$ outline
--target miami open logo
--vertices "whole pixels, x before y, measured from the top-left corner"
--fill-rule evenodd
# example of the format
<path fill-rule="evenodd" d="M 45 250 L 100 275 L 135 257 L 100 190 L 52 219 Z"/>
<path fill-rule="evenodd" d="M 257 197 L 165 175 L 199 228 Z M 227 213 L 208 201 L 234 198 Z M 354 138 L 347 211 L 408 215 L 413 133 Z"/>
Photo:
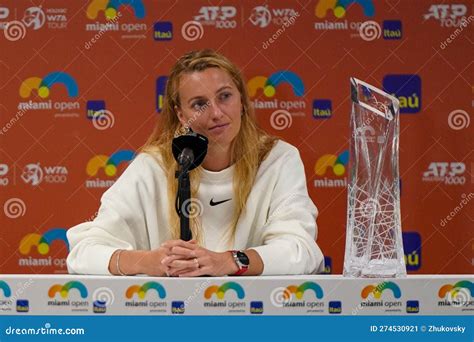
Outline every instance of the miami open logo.
<path fill-rule="evenodd" d="M 401 300 L 389 300 L 391 296 L 394 299 L 400 299 L 402 295 L 400 287 L 395 283 L 391 281 L 386 281 L 373 285 L 368 285 L 363 288 L 361 292 L 361 298 L 364 299 L 358 306 L 356 311 L 365 308 L 383 308 L 384 311 L 389 312 L 400 312 L 401 310 L 402 304 Z M 385 296 L 385 300 L 381 299 Z"/>
<path fill-rule="evenodd" d="M 112 177 L 116 176 L 119 165 L 130 162 L 135 156 L 135 152 L 131 150 L 119 150 L 110 156 L 104 155 L 97 155 L 91 158 L 88 163 L 86 167 L 86 172 L 88 176 L 93 177 L 98 175 L 99 170 L 103 170 L 103 173 L 108 177 Z M 113 180 L 101 180 L 99 177 L 94 180 L 86 180 L 86 187 L 99 188 L 112 186 L 115 181 Z"/>
<path fill-rule="evenodd" d="M 62 245 L 65 250 L 66 255 L 69 250 L 69 245 L 66 234 L 67 229 L 61 228 L 51 228 L 42 234 L 36 233 L 31 233 L 27 234 L 20 240 L 19 247 L 19 253 L 27 257 L 19 259 L 19 266 L 26 266 L 30 267 L 41 266 L 43 267 L 54 266 L 60 269 L 65 269 L 66 265 L 66 258 L 51 257 L 50 253 L 52 245 L 57 241 L 60 246 Z M 30 255 L 35 251 L 42 256 L 45 256 L 40 258 Z M 59 251 L 59 247 L 55 247 L 55 252 Z"/>
<path fill-rule="evenodd" d="M 147 25 L 143 20 L 146 14 L 145 7 L 142 0 L 92 0 L 89 4 L 86 11 L 86 17 L 93 22 L 89 22 L 85 24 L 85 31 L 98 32 L 85 42 L 84 47 L 88 50 L 101 39 L 103 35 L 109 34 L 112 32 L 119 32 L 123 33 L 121 38 L 144 39 L 148 30 Z"/>
<path fill-rule="evenodd" d="M 88 296 L 88 291 L 86 287 L 82 282 L 76 281 L 70 281 L 64 284 L 55 284 L 50 287 L 48 291 L 48 297 L 52 299 L 47 302 L 47 306 L 63 307 L 72 308 L 72 311 L 88 311 L 89 301 L 86 300 Z M 81 298 L 79 299 L 69 299 L 70 296 L 74 298 Z M 59 293 L 59 299 L 56 298 Z M 71 293 L 76 293 L 72 296 Z"/>
<path fill-rule="evenodd" d="M 53 228 L 42 234 L 31 233 L 24 236 L 20 242 L 19 248 L 19 252 L 24 255 L 28 255 L 34 246 L 40 255 L 46 255 L 50 252 L 50 247 L 54 241 L 62 241 L 65 245 L 68 252 L 69 250 L 69 245 L 66 234 L 66 229 L 60 228 Z"/>
<path fill-rule="evenodd" d="M 306 109 L 306 103 L 304 98 L 305 88 L 303 81 L 295 72 L 288 70 L 281 70 L 275 72 L 269 76 L 255 76 L 248 81 L 247 86 L 250 98 L 253 98 L 252 102 L 254 109 L 269 109 L 274 111 L 270 117 L 270 123 L 273 128 L 277 130 L 282 130 L 291 126 L 293 116 L 306 116 L 305 112 L 300 110 Z M 282 85 L 286 85 L 285 90 L 289 87 L 291 93 L 289 94 L 281 90 Z M 292 95 L 298 99 L 293 100 L 287 100 Z M 263 99 L 257 95 L 263 94 Z M 277 88 L 279 90 L 277 95 Z"/>
<path fill-rule="evenodd" d="M 150 281 L 145 283 L 141 285 L 133 285 L 127 288 L 125 292 L 125 296 L 128 300 L 125 303 L 125 307 L 142 308 L 150 308 L 149 312 L 165 312 L 168 305 L 169 304 L 165 301 L 160 300 L 166 298 L 166 291 L 164 287 L 159 283 L 154 281 Z"/>
<path fill-rule="evenodd" d="M 299 76 L 295 73 L 289 70 L 284 70 L 282 71 L 278 71 L 272 74 L 268 77 L 262 76 L 256 76 L 249 80 L 247 85 L 248 87 L 249 94 L 251 97 L 255 97 L 260 89 L 262 90 L 264 95 L 269 98 L 273 97 L 276 93 L 276 88 L 281 84 L 286 84 L 290 85 L 294 95 L 298 97 L 302 97 L 304 95 L 305 89 L 303 82 Z"/>
<path fill-rule="evenodd" d="M 0 288 L 1 292 L 3 295 L 3 297 L 7 298 L 11 296 L 11 290 L 9 286 L 5 281 L 1 280 L 0 281 Z"/>
<path fill-rule="evenodd" d="M 136 293 L 139 299 L 145 299 L 146 295 L 149 290 L 154 290 L 156 293 L 158 297 L 162 299 L 166 297 L 166 292 L 164 287 L 160 284 L 156 282 L 148 282 L 144 284 L 140 286 L 141 285 L 133 285 L 129 287 L 126 291 L 126 298 L 131 299 Z"/>
<path fill-rule="evenodd" d="M 316 17 L 321 18 L 326 17 L 328 11 L 332 11 L 333 15 L 337 18 L 342 18 L 346 15 L 347 9 L 353 5 L 359 5 L 362 9 L 365 16 L 370 17 L 374 16 L 375 10 L 372 0 L 320 0 L 317 4 L 315 8 L 315 13 Z"/>
<path fill-rule="evenodd" d="M 438 302 L 438 306 L 466 307 L 470 307 L 474 306 L 474 302 L 472 298 L 474 295 L 474 283 L 470 281 L 466 280 L 462 280 L 452 284 L 446 284 L 440 287 L 438 293 L 438 297 L 443 300 Z"/>
<path fill-rule="evenodd" d="M 22 98 L 27 98 L 31 96 L 33 89 L 37 92 L 38 96 L 44 99 L 49 98 L 52 87 L 56 84 L 60 84 L 64 86 L 66 90 L 69 97 L 77 97 L 79 93 L 78 86 L 75 80 L 72 76 L 65 72 L 58 71 L 47 74 L 44 78 L 36 77 L 30 77 L 23 81 L 20 86 L 19 93 Z"/>
<path fill-rule="evenodd" d="M 243 301 L 237 301 L 231 298 L 235 298 L 241 300 L 245 299 L 245 292 L 242 286 L 235 282 L 227 282 L 221 285 L 212 285 L 206 288 L 204 292 L 204 298 L 207 300 L 202 304 L 207 308 L 215 308 L 213 307 L 229 308 L 228 312 L 245 312 L 244 308 L 246 307 L 246 303 Z M 217 298 L 217 301 L 212 300 Z"/>
<path fill-rule="evenodd" d="M 0 311 L 11 311 L 12 300 L 7 298 L 10 298 L 12 294 L 10 286 L 4 281 L 0 279 Z M 2 297 L 4 298 L 6 299 L 2 299 Z"/>
<path fill-rule="evenodd" d="M 109 0 L 111 1 L 103 0 L 94 0 L 89 3 L 86 12 L 87 18 L 93 20 L 97 18 L 100 12 L 103 12 L 106 19 L 108 20 L 112 20 L 116 18 L 118 14 L 120 7 L 124 6 L 128 6 L 132 9 L 134 14 L 137 19 L 143 19 L 145 16 L 145 8 L 143 4 L 142 0 Z"/>
<path fill-rule="evenodd" d="M 346 167 L 349 161 L 349 150 L 345 150 L 338 155 L 330 154 L 325 154 L 318 158 L 315 164 L 314 170 L 317 177 L 314 181 L 314 187 L 347 187 L 347 180 L 345 176 L 346 171 Z M 334 176 L 338 178 L 334 179 Z"/>
<path fill-rule="evenodd" d="M 323 311 L 324 303 L 322 300 L 324 296 L 324 292 L 320 285 L 315 282 L 308 281 L 298 285 L 290 285 L 286 287 L 279 287 L 274 289 L 270 295 L 271 302 L 275 307 L 284 308 L 306 308 L 308 312 L 319 312 Z"/>

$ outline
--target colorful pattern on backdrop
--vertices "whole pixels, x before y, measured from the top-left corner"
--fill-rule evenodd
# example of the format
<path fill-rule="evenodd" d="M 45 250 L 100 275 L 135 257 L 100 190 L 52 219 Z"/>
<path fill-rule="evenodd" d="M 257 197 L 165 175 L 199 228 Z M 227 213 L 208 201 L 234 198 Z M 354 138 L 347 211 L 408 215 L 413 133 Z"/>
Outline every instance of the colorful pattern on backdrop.
<path fill-rule="evenodd" d="M 402 229 L 408 271 L 413 273 L 472 273 L 474 243 L 472 238 L 474 163 L 471 115 L 473 103 L 472 23 L 474 18 L 470 1 L 349 0 L 291 1 L 162 1 L 142 0 L 45 1 L 9 0 L 0 5 L 0 199 L 0 273 L 64 273 L 68 244 L 65 233 L 68 228 L 96 216 L 101 195 L 121 174 L 150 133 L 160 113 L 167 73 L 178 57 L 188 51 L 208 47 L 218 50 L 237 63 L 244 73 L 260 125 L 298 147 L 305 164 L 309 192 L 319 209 L 318 241 L 326 256 L 326 273 L 341 273 L 345 241 L 350 102 L 349 77 L 354 76 L 397 96 L 401 104 L 400 155 Z"/>

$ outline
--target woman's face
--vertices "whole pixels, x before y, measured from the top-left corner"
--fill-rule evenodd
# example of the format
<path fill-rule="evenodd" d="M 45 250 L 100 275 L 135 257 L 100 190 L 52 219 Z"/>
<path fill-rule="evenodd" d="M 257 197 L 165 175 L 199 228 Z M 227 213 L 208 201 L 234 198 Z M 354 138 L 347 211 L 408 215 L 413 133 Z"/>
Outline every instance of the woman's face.
<path fill-rule="evenodd" d="M 184 126 L 188 126 L 195 132 L 206 136 L 211 144 L 221 145 L 221 147 L 228 147 L 237 135 L 240 129 L 242 106 L 240 93 L 232 80 L 231 76 L 225 71 L 215 67 L 211 67 L 202 71 L 185 74 L 180 78 L 179 87 L 180 108 L 176 108 L 179 120 Z"/>

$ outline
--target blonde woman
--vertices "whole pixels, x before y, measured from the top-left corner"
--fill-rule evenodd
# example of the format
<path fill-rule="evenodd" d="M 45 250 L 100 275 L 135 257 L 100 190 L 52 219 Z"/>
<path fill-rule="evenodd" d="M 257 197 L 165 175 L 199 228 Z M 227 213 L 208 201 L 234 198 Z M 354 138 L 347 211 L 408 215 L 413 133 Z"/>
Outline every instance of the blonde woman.
<path fill-rule="evenodd" d="M 255 117 L 243 79 L 238 68 L 225 57 L 211 50 L 202 50 L 185 54 L 174 64 L 168 79 L 163 109 L 156 128 L 140 152 L 113 186 L 103 194 L 98 215 L 93 222 L 86 222 L 69 229 L 67 234 L 71 249 L 67 261 L 69 273 L 94 274 L 169 276 L 280 275 L 317 273 L 323 269 L 323 256 L 315 241 L 317 233 L 316 220 L 317 210 L 307 193 L 304 169 L 298 150 L 290 144 L 269 135 L 257 127 Z M 190 129 L 207 137 L 209 141 L 208 152 L 201 166 L 190 172 L 192 200 L 195 207 L 190 223 L 193 241 L 179 240 L 179 218 L 175 210 L 175 199 L 177 188 L 175 173 L 177 166 L 171 151 L 172 138 Z"/>

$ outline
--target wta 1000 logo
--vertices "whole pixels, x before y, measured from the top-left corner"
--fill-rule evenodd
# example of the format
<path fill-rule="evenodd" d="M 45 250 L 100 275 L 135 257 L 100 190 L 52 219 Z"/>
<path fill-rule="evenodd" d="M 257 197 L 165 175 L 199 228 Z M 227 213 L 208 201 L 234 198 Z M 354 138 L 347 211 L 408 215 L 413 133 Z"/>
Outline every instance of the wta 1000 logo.
<path fill-rule="evenodd" d="M 396 299 L 400 299 L 402 294 L 399 286 L 395 283 L 390 281 L 386 281 L 375 285 L 369 285 L 364 287 L 361 292 L 361 298 L 365 300 L 359 304 L 359 308 L 383 308 L 387 312 L 400 312 L 402 307 L 402 301 Z M 392 296 L 393 300 L 389 299 Z"/>
<path fill-rule="evenodd" d="M 126 298 L 125 305 L 126 308 L 144 308 L 149 309 L 149 312 L 165 312 L 168 305 L 168 302 L 162 300 L 166 298 L 166 291 L 164 287 L 159 283 L 154 281 L 150 281 L 145 283 L 141 285 L 133 285 L 127 288 L 125 295 Z"/>
<path fill-rule="evenodd" d="M 304 116 L 304 112 L 294 112 L 294 111 L 306 109 L 306 103 L 304 99 L 305 87 L 303 81 L 295 72 L 288 70 L 280 70 L 268 76 L 256 76 L 250 79 L 247 84 L 249 95 L 253 99 L 252 102 L 255 109 L 285 110 L 289 112 L 293 115 L 297 115 Z M 291 92 L 294 97 L 299 98 L 298 100 L 281 100 L 280 97 L 288 97 L 285 86 L 290 88 Z"/>
<path fill-rule="evenodd" d="M 62 246 L 66 253 L 69 252 L 69 245 L 66 234 L 66 229 L 62 228 L 52 228 L 42 234 L 34 233 L 30 233 L 24 236 L 20 242 L 19 247 L 19 251 L 21 255 L 25 256 L 18 261 L 20 267 L 55 267 L 60 271 L 64 271 L 66 267 L 66 259 L 50 256 L 52 248 L 54 242 L 54 256 Z M 38 254 L 43 257 L 35 257 L 30 254 Z"/>
<path fill-rule="evenodd" d="M 270 296 L 271 301 L 274 306 L 284 308 L 296 308 L 305 309 L 306 313 L 315 312 L 323 312 L 325 304 L 322 300 L 324 296 L 323 290 L 319 284 L 309 281 L 298 285 L 292 285 L 282 288 L 277 288 L 273 290 Z"/>
<path fill-rule="evenodd" d="M 246 304 L 243 300 L 245 297 L 245 292 L 242 286 L 235 282 L 227 282 L 221 285 L 212 285 L 206 288 L 204 295 L 205 301 L 203 304 L 204 308 L 227 308 L 229 313 L 232 312 L 245 312 Z"/>
<path fill-rule="evenodd" d="M 54 116 L 79 116 L 79 114 L 74 112 L 66 114 L 66 112 L 80 110 L 80 103 L 77 101 L 58 101 L 49 99 L 53 93 L 53 88 L 55 93 L 61 91 L 55 87 L 56 84 L 63 85 L 69 98 L 77 98 L 79 94 L 78 86 L 74 78 L 68 73 L 59 71 L 55 71 L 48 74 L 43 77 L 34 76 L 26 79 L 21 83 L 19 90 L 20 97 L 26 99 L 34 96 L 45 100 L 43 101 L 35 101 L 30 99 L 28 102 L 19 102 L 18 106 L 18 110 L 22 111 L 37 110 L 53 110 L 60 111 Z"/>
<path fill-rule="evenodd" d="M 62 307 L 68 308 L 72 308 L 71 312 L 72 311 L 88 311 L 90 305 L 88 299 L 88 291 L 85 285 L 78 281 L 70 281 L 64 284 L 55 284 L 49 288 L 48 293 L 48 297 L 52 299 L 47 301 L 47 305 L 57 308 Z"/>
<path fill-rule="evenodd" d="M 115 178 L 118 176 L 118 169 L 120 165 L 130 162 L 135 156 L 135 152 L 131 150 L 119 150 L 110 156 L 106 155 L 96 155 L 89 160 L 86 168 L 86 172 L 89 177 L 95 177 L 95 179 L 89 179 L 85 181 L 85 186 L 88 188 L 107 188 L 111 186 L 115 183 Z M 100 174 L 110 179 L 104 179 L 102 177 L 98 177 Z"/>
<path fill-rule="evenodd" d="M 466 280 L 462 280 L 452 284 L 446 284 L 440 287 L 438 292 L 438 296 L 441 300 L 438 303 L 438 307 L 449 307 L 462 308 L 462 311 L 470 311 L 474 310 L 474 283 L 470 281 Z"/>

